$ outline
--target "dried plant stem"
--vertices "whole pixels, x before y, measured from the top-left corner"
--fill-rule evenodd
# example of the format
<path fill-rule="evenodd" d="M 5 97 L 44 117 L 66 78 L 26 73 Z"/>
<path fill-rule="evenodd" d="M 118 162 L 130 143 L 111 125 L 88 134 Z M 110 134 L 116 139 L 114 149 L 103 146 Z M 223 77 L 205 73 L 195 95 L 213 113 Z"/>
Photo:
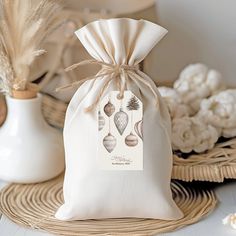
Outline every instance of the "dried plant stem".
<path fill-rule="evenodd" d="M 12 90 L 26 90 L 29 77 L 30 66 L 37 56 L 41 55 L 46 52 L 39 47 L 45 38 L 59 23 L 59 17 L 55 14 L 60 8 L 55 0 L 41 0 L 38 2 L 30 0 L 0 0 L 0 80 L 0 91 L 12 95 Z"/>

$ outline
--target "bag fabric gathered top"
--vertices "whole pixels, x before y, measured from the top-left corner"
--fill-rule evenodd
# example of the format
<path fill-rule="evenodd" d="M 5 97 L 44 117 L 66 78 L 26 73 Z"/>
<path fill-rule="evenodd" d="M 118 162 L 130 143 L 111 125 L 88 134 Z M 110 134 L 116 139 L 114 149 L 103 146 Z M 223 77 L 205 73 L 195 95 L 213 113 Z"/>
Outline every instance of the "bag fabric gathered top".
<path fill-rule="evenodd" d="M 63 220 L 77 220 L 131 217 L 173 220 L 180 219 L 183 215 L 173 200 L 170 185 L 172 165 L 172 154 L 170 138 L 171 127 L 169 113 L 154 83 L 147 75 L 140 71 L 138 65 L 167 32 L 163 27 L 144 20 L 122 19 L 101 20 L 92 22 L 75 32 L 81 42 L 93 59 L 77 64 L 82 65 L 86 63 L 103 65 L 97 75 L 86 78 L 73 97 L 67 110 L 64 131 L 64 139 L 66 159 L 66 170 L 63 189 L 65 202 L 57 211 L 56 218 Z"/>

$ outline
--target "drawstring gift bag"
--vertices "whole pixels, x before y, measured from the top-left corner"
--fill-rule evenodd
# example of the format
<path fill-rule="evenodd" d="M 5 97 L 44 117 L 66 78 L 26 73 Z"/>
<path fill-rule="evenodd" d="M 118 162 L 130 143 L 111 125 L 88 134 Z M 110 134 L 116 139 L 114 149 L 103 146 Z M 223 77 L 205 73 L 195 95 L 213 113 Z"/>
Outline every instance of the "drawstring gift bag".
<path fill-rule="evenodd" d="M 96 75 L 88 77 L 76 83 L 81 85 L 73 97 L 67 109 L 64 130 L 64 139 L 66 159 L 66 168 L 63 191 L 65 203 L 57 210 L 56 217 L 61 220 L 76 220 L 133 217 L 172 220 L 182 218 L 182 213 L 178 208 L 172 198 L 170 184 L 172 165 L 172 152 L 170 138 L 170 119 L 168 111 L 153 81 L 139 69 L 139 64 L 167 32 L 163 27 L 144 20 L 122 19 L 101 20 L 90 23 L 75 32 L 81 42 L 93 59 L 84 61 L 68 68 L 69 70 L 87 64 L 101 65 L 101 69 Z"/>

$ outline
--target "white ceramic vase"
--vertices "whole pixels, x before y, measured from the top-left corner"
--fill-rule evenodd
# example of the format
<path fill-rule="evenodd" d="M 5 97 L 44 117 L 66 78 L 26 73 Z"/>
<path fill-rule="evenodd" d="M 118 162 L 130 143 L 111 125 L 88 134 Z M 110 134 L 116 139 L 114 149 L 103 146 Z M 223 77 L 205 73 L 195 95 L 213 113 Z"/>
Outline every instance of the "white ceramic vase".
<path fill-rule="evenodd" d="M 0 127 L 0 179 L 10 182 L 25 183 L 32 183 L 45 181 L 59 175 L 64 169 L 64 151 L 62 134 L 57 130 L 49 126 L 44 119 L 42 114 L 41 107 L 42 97 L 39 93 L 36 98 L 30 99 L 17 99 L 7 96 L 6 99 L 8 111 L 7 117 L 2 127 Z"/>

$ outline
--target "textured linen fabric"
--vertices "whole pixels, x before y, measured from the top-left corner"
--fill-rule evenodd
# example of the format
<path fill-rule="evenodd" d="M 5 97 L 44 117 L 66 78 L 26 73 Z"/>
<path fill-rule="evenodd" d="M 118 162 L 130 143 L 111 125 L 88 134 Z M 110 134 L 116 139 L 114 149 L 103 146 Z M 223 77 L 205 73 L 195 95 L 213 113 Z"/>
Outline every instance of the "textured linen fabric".
<path fill-rule="evenodd" d="M 100 170 L 97 163 L 98 131 L 96 109 L 91 112 L 85 112 L 84 109 L 93 103 L 99 91 L 109 77 L 107 76 L 86 82 L 77 90 L 70 103 L 66 115 L 64 131 L 64 140 L 66 156 L 66 170 L 63 190 L 65 202 L 56 213 L 57 218 L 63 220 L 77 220 L 110 218 L 133 217 L 163 219 L 170 220 L 182 218 L 182 213 L 178 208 L 172 198 L 170 187 L 172 164 L 172 153 L 170 139 L 170 119 L 167 109 L 160 96 L 155 85 L 147 75 L 140 73 L 141 76 L 147 80 L 158 95 L 159 107 L 157 108 L 153 94 L 148 87 L 139 81 L 127 80 L 127 89 L 132 91 L 143 103 L 143 156 L 144 166 L 143 170 L 121 171 L 114 171 Z M 99 61 L 115 64 L 121 64 L 136 65 L 143 60 L 150 51 L 167 32 L 164 28 L 148 21 L 127 19 L 111 19 L 95 21 L 75 32 L 78 38 L 92 57 Z M 105 97 L 110 91 L 117 90 L 115 81 L 112 81 L 104 93 Z"/>
<path fill-rule="evenodd" d="M 42 47 L 48 52 L 41 56 L 36 58 L 30 70 L 30 80 L 37 82 L 41 81 L 40 77 L 46 74 L 51 74 L 51 79 L 43 86 L 42 91 L 62 101 L 69 103 L 75 91 L 74 89 L 64 90 L 57 93 L 54 89 L 74 81 L 79 78 L 83 78 L 98 72 L 99 67 L 97 66 L 90 67 L 89 65 L 82 67 L 78 70 L 74 70 L 69 73 L 64 73 L 64 68 L 76 62 L 87 59 L 90 57 L 88 53 L 74 35 L 68 40 L 68 29 L 71 33 L 71 28 L 67 26 L 74 25 L 77 29 L 95 20 L 122 17 L 128 17 L 138 19 L 143 18 L 155 22 L 157 21 L 155 2 L 154 0 L 147 0 L 143 1 L 137 0 L 108 0 L 110 1 L 104 0 L 62 0 L 63 8 L 58 14 L 59 20 L 61 22 L 61 26 L 59 27 L 49 35 Z M 145 71 L 146 68 L 151 68 L 153 64 L 153 56 L 155 56 L 152 51 L 142 64 Z M 66 44 L 61 56 L 60 53 L 62 44 Z M 58 65 L 59 60 L 63 62 Z M 34 0 L 35 4 L 39 0 Z M 54 68 L 55 64 L 59 66 Z"/>

